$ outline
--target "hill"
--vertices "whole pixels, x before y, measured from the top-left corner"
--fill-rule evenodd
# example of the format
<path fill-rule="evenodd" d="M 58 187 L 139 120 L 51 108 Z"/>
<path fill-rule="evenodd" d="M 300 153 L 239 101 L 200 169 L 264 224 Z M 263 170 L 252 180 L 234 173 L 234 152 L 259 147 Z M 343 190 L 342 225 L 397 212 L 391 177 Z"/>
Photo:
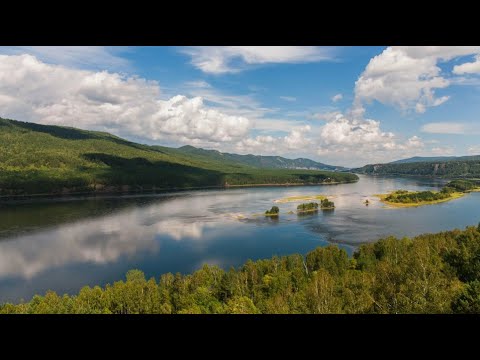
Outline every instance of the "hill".
<path fill-rule="evenodd" d="M 411 163 L 420 162 L 436 162 L 457 161 L 461 161 L 480 160 L 480 155 L 476 155 L 474 156 L 460 156 L 462 157 L 452 156 L 430 157 L 422 157 L 418 156 L 405 159 L 398 160 L 396 161 L 390 162 L 390 164 Z"/>
<path fill-rule="evenodd" d="M 248 154 L 249 155 L 242 155 L 227 153 L 223 153 L 216 150 L 206 150 L 188 145 L 180 148 L 178 150 L 184 153 L 207 157 L 219 161 L 228 161 L 234 163 L 246 165 L 258 168 L 266 168 L 297 169 L 320 170 L 344 170 L 344 167 L 329 165 L 313 161 L 305 158 L 289 159 L 278 156 L 264 156 Z"/>
<path fill-rule="evenodd" d="M 314 184 L 353 181 L 358 179 L 354 174 L 307 170 L 271 169 L 261 169 L 233 161 L 192 154 L 183 150 L 159 146 L 150 146 L 134 143 L 104 132 L 89 131 L 66 127 L 43 125 L 0 118 L 0 195 L 49 194 L 65 194 L 77 192 L 103 192 L 157 190 L 261 184 Z"/>
<path fill-rule="evenodd" d="M 352 170 L 352 172 L 376 175 L 408 175 L 431 176 L 454 178 L 480 178 L 480 159 L 476 160 L 462 160 L 454 159 L 449 161 L 417 162 L 379 164 L 372 164 Z"/>

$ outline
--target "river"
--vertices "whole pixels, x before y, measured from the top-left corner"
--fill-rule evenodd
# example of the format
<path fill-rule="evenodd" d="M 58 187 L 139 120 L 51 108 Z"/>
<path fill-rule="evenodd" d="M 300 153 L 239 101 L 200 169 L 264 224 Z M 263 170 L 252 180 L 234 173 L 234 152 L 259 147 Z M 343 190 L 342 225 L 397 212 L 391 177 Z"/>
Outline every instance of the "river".
<path fill-rule="evenodd" d="M 28 203 L 6 204 L 0 205 L 0 302 L 28 300 L 36 293 L 42 294 L 49 289 L 62 293 L 75 293 L 84 285 L 104 285 L 123 278 L 127 270 L 135 268 L 143 270 L 148 277 L 168 272 L 191 272 L 207 263 L 223 267 L 238 266 L 248 260 L 295 253 L 304 254 L 318 246 L 334 243 L 352 253 L 359 244 L 376 240 L 389 235 L 402 237 L 475 225 L 480 221 L 480 193 L 472 193 L 453 201 L 415 208 L 386 208 L 372 195 L 399 189 L 414 190 L 439 189 L 445 181 L 431 179 L 360 176 L 358 183 L 317 186 L 240 188 L 223 190 L 203 190 L 179 193 L 41 200 Z M 328 194 L 335 203 L 335 210 L 304 216 L 286 213 L 296 208 L 297 203 L 274 204 L 274 200 L 290 196 Z M 280 215 L 279 220 L 251 215 L 262 213 L 273 205 L 279 205 Z M 371 202 L 368 207 L 363 204 L 365 198 Z"/>

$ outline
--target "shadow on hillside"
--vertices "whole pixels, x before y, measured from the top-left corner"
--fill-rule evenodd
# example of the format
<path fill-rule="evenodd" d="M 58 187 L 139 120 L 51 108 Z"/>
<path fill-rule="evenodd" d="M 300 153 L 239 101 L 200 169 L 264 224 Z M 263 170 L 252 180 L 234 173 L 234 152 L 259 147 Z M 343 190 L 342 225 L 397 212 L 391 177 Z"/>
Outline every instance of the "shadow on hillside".
<path fill-rule="evenodd" d="M 88 160 L 101 164 L 108 165 L 108 169 L 103 169 L 99 176 L 98 181 L 105 184 L 120 185 L 129 185 L 138 188 L 146 188 L 154 187 L 161 188 L 170 188 L 210 186 L 222 186 L 224 183 L 224 175 L 222 172 L 173 163 L 162 161 L 155 161 L 153 162 L 141 157 L 131 158 L 125 158 L 117 156 L 100 153 L 90 153 L 83 156 Z"/>

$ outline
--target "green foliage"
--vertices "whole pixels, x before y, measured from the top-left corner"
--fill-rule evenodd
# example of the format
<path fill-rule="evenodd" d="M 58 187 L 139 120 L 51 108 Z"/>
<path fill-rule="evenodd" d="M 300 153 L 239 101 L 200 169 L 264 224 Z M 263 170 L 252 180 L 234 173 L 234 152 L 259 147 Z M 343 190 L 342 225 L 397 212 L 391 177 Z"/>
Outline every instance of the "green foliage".
<path fill-rule="evenodd" d="M 297 206 L 297 211 L 302 212 L 317 211 L 319 206 L 318 203 L 312 202 L 308 203 L 304 203 Z"/>
<path fill-rule="evenodd" d="M 240 268 L 227 271 L 215 266 L 206 265 L 192 274 L 163 274 L 157 283 L 154 278 L 147 280 L 140 270 L 132 270 L 127 273 L 126 280 L 108 284 L 104 287 L 83 287 L 77 295 L 65 295 L 61 297 L 49 290 L 44 296 L 35 295 L 28 303 L 0 305 L 0 313 L 98 313 L 131 314 L 153 313 L 168 314 L 210 314 L 311 313 L 315 314 L 334 313 L 480 313 L 480 232 L 475 226 L 464 229 L 401 239 L 391 237 L 360 246 L 351 259 L 344 250 L 333 245 L 317 248 L 304 257 L 298 254 L 255 261 L 248 261 Z"/>
<path fill-rule="evenodd" d="M 476 280 L 467 284 L 464 289 L 454 301 L 452 305 L 452 309 L 454 313 L 476 314 L 480 313 L 480 280 Z"/>
<path fill-rule="evenodd" d="M 268 215 L 278 215 L 279 213 L 279 208 L 277 206 L 273 206 L 271 209 L 266 211 L 265 214 Z"/>
<path fill-rule="evenodd" d="M 106 133 L 55 126 L 49 126 L 4 119 L 0 118 L 0 195 L 49 194 L 64 194 L 78 192 L 112 192 L 143 191 L 237 185 L 298 183 L 310 184 L 357 181 L 358 177 L 353 174 L 336 172 L 286 169 L 262 169 L 230 159 L 185 152 L 180 149 L 136 144 Z"/>
<path fill-rule="evenodd" d="M 334 202 L 330 201 L 328 199 L 324 199 L 322 200 L 320 205 L 321 209 L 333 209 L 335 207 Z"/>
<path fill-rule="evenodd" d="M 409 192 L 404 190 L 400 190 L 393 192 L 384 199 L 389 202 L 398 203 L 414 203 L 434 201 L 446 199 L 450 198 L 454 192 L 467 192 L 477 188 L 477 184 L 473 181 L 461 180 L 454 180 L 445 185 L 440 192 L 425 191 L 413 192 Z"/>

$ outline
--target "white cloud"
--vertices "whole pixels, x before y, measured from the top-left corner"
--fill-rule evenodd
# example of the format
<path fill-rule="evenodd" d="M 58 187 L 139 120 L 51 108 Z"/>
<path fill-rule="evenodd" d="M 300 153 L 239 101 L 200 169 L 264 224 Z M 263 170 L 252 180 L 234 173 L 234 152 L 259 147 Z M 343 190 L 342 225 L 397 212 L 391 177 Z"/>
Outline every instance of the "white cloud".
<path fill-rule="evenodd" d="M 480 55 L 477 55 L 474 62 L 465 63 L 463 64 L 454 66 L 453 71 L 454 74 L 472 74 L 472 73 L 476 74 L 480 73 Z"/>
<path fill-rule="evenodd" d="M 383 131 L 380 126 L 380 122 L 370 119 L 363 119 L 353 118 L 340 113 L 334 113 L 334 115 L 326 118 L 327 122 L 320 130 L 320 135 L 318 139 L 317 154 L 321 156 L 330 163 L 343 164 L 350 166 L 355 166 L 366 163 L 379 162 L 386 162 L 393 159 L 413 154 L 420 149 L 424 148 L 424 143 L 419 137 L 415 136 L 405 140 L 400 139 L 390 132 Z"/>
<path fill-rule="evenodd" d="M 343 99 L 343 95 L 340 93 L 335 95 L 330 99 L 334 102 L 335 102 L 339 101 Z"/>
<path fill-rule="evenodd" d="M 428 133 L 443 134 L 471 135 L 480 134 L 480 125 L 472 123 L 460 122 L 431 122 L 433 123 L 428 123 L 422 126 L 421 131 Z"/>
<path fill-rule="evenodd" d="M 290 102 L 295 102 L 297 100 L 296 97 L 286 96 L 280 96 L 280 99 Z"/>
<path fill-rule="evenodd" d="M 433 147 L 430 151 L 429 155 L 445 156 L 449 155 L 453 155 L 455 152 L 455 148 L 452 146 L 447 145 L 445 146 L 441 146 Z"/>
<path fill-rule="evenodd" d="M 233 141 L 246 135 L 252 123 L 244 116 L 230 115 L 205 105 L 201 97 L 188 98 L 180 95 L 174 96 L 166 100 L 160 99 L 160 89 L 157 82 L 135 77 L 127 77 L 114 73 L 71 69 L 62 66 L 45 64 L 31 55 L 5 56 L 0 54 L 0 107 L 2 116 L 43 123 L 109 131 L 122 136 L 132 136 L 152 140 L 157 140 L 166 138 L 186 142 L 192 140 L 215 141 Z"/>
<path fill-rule="evenodd" d="M 441 75 L 441 69 L 436 65 L 440 62 L 448 61 L 456 57 L 480 53 L 480 47 L 471 46 L 461 47 L 448 47 L 428 46 L 426 47 L 388 47 L 379 55 L 371 59 L 365 70 L 355 84 L 355 108 L 363 113 L 362 103 L 375 100 L 385 104 L 396 106 L 402 110 L 414 109 L 419 113 L 425 112 L 426 108 L 440 105 L 448 100 L 449 96 L 436 97 L 435 90 L 445 88 L 450 85 L 450 81 Z"/>
<path fill-rule="evenodd" d="M 13 55 L 29 54 L 44 62 L 54 64 L 86 69 L 100 69 L 107 68 L 115 70 L 126 70 L 130 68 L 130 64 L 128 60 L 117 55 L 130 50 L 125 47 L 84 46 L 16 46 L 14 47 L 0 47 L 0 54 Z"/>
<path fill-rule="evenodd" d="M 236 146 L 235 150 L 242 153 L 250 153 L 264 155 L 271 155 L 284 154 L 290 151 L 300 150 L 311 148 L 312 140 L 307 136 L 312 130 L 309 124 L 292 129 L 286 136 L 275 137 L 270 135 L 259 135 L 253 138 L 247 138 L 238 142 Z"/>
<path fill-rule="evenodd" d="M 273 63 L 302 63 L 329 60 L 333 58 L 333 49 L 326 47 L 304 46 L 226 46 L 222 47 L 210 46 L 198 47 L 187 47 L 180 50 L 190 56 L 193 65 L 204 72 L 213 74 L 234 73 L 244 70 L 246 65 Z"/>
<path fill-rule="evenodd" d="M 467 151 L 468 151 L 469 154 L 476 155 L 480 155 L 480 145 L 472 145 L 474 146 L 470 146 Z"/>

